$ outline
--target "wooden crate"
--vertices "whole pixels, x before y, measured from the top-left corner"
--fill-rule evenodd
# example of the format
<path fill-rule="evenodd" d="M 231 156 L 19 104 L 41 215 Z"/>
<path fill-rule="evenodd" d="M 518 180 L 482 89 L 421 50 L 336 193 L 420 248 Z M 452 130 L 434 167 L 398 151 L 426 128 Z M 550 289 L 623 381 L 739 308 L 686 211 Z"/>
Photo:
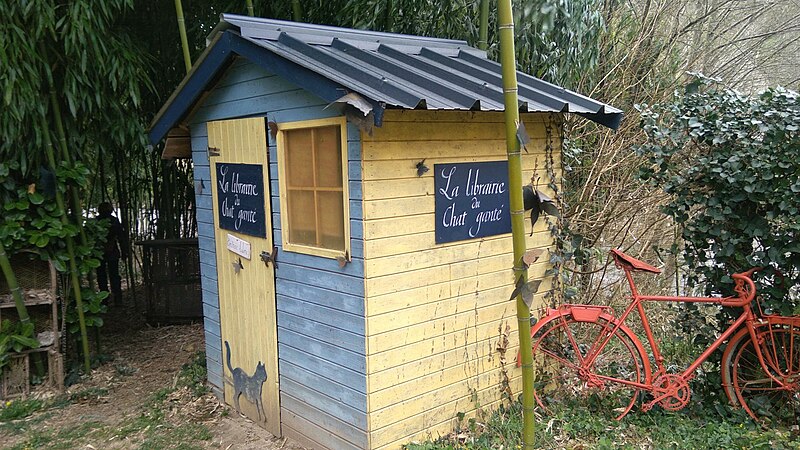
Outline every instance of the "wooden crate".
<path fill-rule="evenodd" d="M 0 399 L 5 400 L 27 397 L 31 391 L 31 380 L 33 358 L 45 354 L 47 363 L 47 372 L 42 384 L 44 388 L 62 392 L 64 388 L 63 379 L 63 358 L 57 348 L 52 345 L 19 353 L 11 354 L 10 364 L 4 368 L 3 372 L 0 376 Z"/>
<path fill-rule="evenodd" d="M 59 350 L 60 333 L 58 318 L 57 275 L 55 268 L 49 261 L 42 260 L 36 252 L 21 252 L 10 256 L 11 265 L 23 294 L 24 303 L 35 326 L 34 337 L 39 338 L 44 333 L 48 334 L 51 341 L 41 347 L 10 355 L 10 364 L 5 367 L 0 377 L 0 399 L 7 400 L 25 397 L 30 394 L 33 355 L 44 355 L 46 362 L 46 379 L 42 381 L 45 388 L 63 391 L 63 358 Z M 0 277 L 0 320 L 6 319 L 19 320 L 13 298 L 4 277 Z"/>
<path fill-rule="evenodd" d="M 49 261 L 41 260 L 37 253 L 25 251 L 10 256 L 10 262 L 18 283 L 24 294 L 26 305 L 45 304 L 53 304 L 56 300 L 57 276 L 55 268 Z M 0 277 L 0 307 L 7 307 L 15 305 L 9 288 L 4 277 Z"/>

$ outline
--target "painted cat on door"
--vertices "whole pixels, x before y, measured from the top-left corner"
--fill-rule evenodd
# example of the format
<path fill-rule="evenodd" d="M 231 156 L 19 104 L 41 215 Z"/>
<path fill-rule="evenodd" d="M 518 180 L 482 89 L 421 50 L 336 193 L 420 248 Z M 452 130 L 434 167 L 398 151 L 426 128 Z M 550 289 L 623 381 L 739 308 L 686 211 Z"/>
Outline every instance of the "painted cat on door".
<path fill-rule="evenodd" d="M 256 406 L 258 417 L 258 421 L 267 420 L 266 415 L 263 410 L 262 393 L 263 384 L 267 379 L 267 375 L 265 366 L 260 360 L 257 364 L 253 375 L 249 375 L 242 368 L 238 367 L 234 368 L 231 363 L 231 353 L 229 341 L 225 341 L 225 345 L 227 353 L 226 362 L 227 367 L 232 374 L 232 382 L 234 390 L 233 400 L 236 411 L 241 414 L 240 402 L 240 398 L 243 394 L 245 398 Z"/>

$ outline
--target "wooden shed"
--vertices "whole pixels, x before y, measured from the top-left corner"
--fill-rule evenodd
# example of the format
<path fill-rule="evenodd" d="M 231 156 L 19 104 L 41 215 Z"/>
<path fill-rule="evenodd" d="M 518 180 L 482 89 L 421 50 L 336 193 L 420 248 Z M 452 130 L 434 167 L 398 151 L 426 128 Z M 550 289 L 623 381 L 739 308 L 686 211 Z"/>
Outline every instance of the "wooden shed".
<path fill-rule="evenodd" d="M 173 135 L 168 147 L 177 155 L 189 129 L 194 168 L 209 382 L 217 394 L 275 434 L 294 438 L 312 449 L 395 449 L 410 441 L 451 431 L 460 412 L 470 415 L 520 391 L 520 372 L 513 362 L 516 338 L 515 304 L 508 300 L 513 280 L 500 66 L 464 42 L 225 15 L 209 37 L 208 47 L 156 117 L 149 132 L 153 143 Z M 523 180 L 538 174 L 542 191 L 560 171 L 562 113 L 576 113 L 615 129 L 621 118 L 621 111 L 519 72 L 521 117 L 531 138 L 523 157 Z M 550 249 L 553 241 L 544 223 L 539 223 L 527 243 L 530 248 Z M 531 267 L 531 276 L 545 278 L 547 256 Z M 537 302 L 548 288 L 544 281 Z"/>

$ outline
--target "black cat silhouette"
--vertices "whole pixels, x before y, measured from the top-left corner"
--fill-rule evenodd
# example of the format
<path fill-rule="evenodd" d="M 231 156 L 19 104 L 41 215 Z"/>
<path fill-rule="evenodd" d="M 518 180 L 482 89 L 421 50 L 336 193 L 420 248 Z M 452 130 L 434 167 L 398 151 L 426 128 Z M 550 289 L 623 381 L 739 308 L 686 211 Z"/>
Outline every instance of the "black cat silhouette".
<path fill-rule="evenodd" d="M 258 413 L 258 420 L 262 421 L 263 414 L 263 421 L 268 420 L 263 408 L 262 397 L 262 387 L 267 378 L 265 366 L 260 360 L 257 364 L 256 369 L 252 376 L 248 375 L 241 367 L 233 368 L 231 362 L 231 352 L 229 342 L 225 341 L 227 353 L 226 363 L 228 368 L 232 374 L 234 393 L 233 399 L 235 408 L 237 412 L 241 413 L 239 401 L 239 397 L 244 394 L 245 398 L 255 405 Z"/>

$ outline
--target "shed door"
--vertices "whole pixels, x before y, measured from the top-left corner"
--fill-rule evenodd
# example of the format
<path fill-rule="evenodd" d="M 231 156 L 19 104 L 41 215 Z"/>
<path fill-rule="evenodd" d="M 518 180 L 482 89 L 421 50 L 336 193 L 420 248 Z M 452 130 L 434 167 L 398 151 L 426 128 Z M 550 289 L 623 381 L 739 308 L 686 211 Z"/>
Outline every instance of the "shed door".
<path fill-rule="evenodd" d="M 268 168 L 268 146 L 264 117 L 208 122 L 208 144 L 211 157 L 211 175 L 215 224 L 218 286 L 224 367 L 224 394 L 226 402 L 263 426 L 276 436 L 280 436 L 280 421 L 274 269 L 274 263 L 266 264 L 261 258 L 262 253 L 271 254 L 273 248 Z"/>

